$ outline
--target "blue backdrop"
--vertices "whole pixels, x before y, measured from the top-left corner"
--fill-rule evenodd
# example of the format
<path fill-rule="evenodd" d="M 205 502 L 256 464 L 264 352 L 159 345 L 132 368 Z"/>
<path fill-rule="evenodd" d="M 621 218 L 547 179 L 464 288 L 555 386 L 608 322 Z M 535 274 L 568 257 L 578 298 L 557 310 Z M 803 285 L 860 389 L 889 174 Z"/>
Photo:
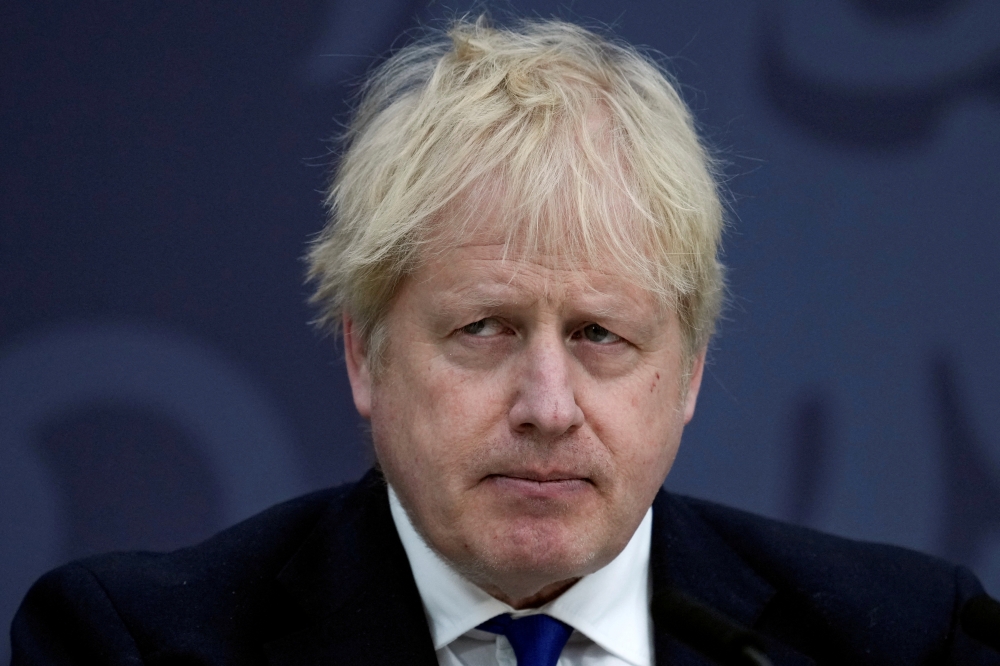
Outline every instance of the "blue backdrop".
<path fill-rule="evenodd" d="M 311 331 L 300 258 L 306 239 L 322 226 L 321 189 L 329 171 L 330 137 L 344 119 L 352 84 L 410 28 L 453 11 L 429 0 L 294 0 L 252 7 L 243 2 L 49 3 L 9 0 L 0 7 L 0 622 L 7 624 L 28 584 L 45 570 L 75 557 L 111 549 L 168 549 L 191 543 L 282 498 L 357 477 L 371 462 L 335 345 Z M 733 297 L 712 353 L 699 407 L 667 486 L 841 534 L 912 546 L 966 563 L 1000 594 L 1000 260 L 1000 5 L 993 0 L 832 0 L 822 3 L 734 0 L 579 0 L 571 4 L 541 1 L 504 4 L 509 11 L 611 24 L 620 36 L 666 55 L 709 140 L 727 160 L 733 224 L 725 243 Z"/>

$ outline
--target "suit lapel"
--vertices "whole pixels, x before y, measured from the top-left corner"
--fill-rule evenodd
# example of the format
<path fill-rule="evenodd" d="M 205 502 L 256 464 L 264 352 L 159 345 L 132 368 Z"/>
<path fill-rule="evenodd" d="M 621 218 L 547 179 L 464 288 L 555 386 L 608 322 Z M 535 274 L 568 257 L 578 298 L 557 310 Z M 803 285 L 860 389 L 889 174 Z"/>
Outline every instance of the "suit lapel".
<path fill-rule="evenodd" d="M 423 607 L 406 557 L 391 518 L 385 483 L 380 474 L 369 472 L 344 499 L 343 503 L 324 516 L 299 550 L 280 573 L 278 579 L 305 621 L 299 628 L 266 645 L 270 663 L 278 666 L 343 663 L 436 665 L 437 661 Z"/>
<path fill-rule="evenodd" d="M 654 595 L 658 590 L 677 589 L 719 611 L 744 626 L 753 627 L 775 594 L 774 588 L 762 578 L 688 505 L 661 490 L 653 504 L 653 535 L 650 559 L 650 569 Z M 654 642 L 657 665 L 666 666 L 712 666 L 710 661 L 673 638 L 666 627 L 654 624 Z M 814 664 L 813 660 L 778 642 L 768 640 L 768 653 L 775 665 L 800 666 Z"/>

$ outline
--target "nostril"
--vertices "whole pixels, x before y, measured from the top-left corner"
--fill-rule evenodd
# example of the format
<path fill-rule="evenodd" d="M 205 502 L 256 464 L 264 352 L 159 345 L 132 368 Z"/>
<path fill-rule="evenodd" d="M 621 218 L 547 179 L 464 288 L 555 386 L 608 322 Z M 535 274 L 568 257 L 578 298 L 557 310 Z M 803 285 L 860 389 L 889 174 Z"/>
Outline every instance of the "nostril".
<path fill-rule="evenodd" d="M 525 392 L 519 395 L 511 410 L 510 421 L 516 431 L 523 432 L 535 431 L 540 434 L 558 436 L 579 428 L 583 421 L 582 411 L 578 405 L 572 392 L 567 390 L 554 393 L 537 393 Z"/>

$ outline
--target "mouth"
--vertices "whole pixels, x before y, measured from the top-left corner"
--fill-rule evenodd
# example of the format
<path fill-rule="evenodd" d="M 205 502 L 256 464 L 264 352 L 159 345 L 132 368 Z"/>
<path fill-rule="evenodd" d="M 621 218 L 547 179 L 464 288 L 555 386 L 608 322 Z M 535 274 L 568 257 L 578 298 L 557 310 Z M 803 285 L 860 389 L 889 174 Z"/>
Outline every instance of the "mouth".
<path fill-rule="evenodd" d="M 559 499 L 580 493 L 593 486 L 592 482 L 589 478 L 567 473 L 539 473 L 528 471 L 520 471 L 489 475 L 482 480 L 502 493 L 533 499 Z"/>

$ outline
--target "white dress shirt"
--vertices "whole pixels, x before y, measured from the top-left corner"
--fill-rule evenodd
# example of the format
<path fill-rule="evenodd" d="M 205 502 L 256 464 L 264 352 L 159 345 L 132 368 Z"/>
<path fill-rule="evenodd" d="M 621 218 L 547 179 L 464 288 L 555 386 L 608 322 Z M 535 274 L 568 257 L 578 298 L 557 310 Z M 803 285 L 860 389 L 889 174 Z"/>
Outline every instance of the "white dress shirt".
<path fill-rule="evenodd" d="M 653 666 L 652 626 L 648 611 L 650 598 L 649 563 L 652 512 L 650 508 L 624 550 L 605 567 L 583 578 L 561 595 L 541 608 L 518 611 L 491 596 L 466 579 L 429 547 L 415 529 L 391 487 L 389 494 L 392 516 L 409 561 L 424 606 L 439 664 L 443 666 L 516 666 L 515 655 L 506 637 L 476 629 L 477 625 L 499 614 L 510 613 L 514 618 L 543 612 L 573 627 L 574 631 L 561 655 L 557 666 Z"/>

